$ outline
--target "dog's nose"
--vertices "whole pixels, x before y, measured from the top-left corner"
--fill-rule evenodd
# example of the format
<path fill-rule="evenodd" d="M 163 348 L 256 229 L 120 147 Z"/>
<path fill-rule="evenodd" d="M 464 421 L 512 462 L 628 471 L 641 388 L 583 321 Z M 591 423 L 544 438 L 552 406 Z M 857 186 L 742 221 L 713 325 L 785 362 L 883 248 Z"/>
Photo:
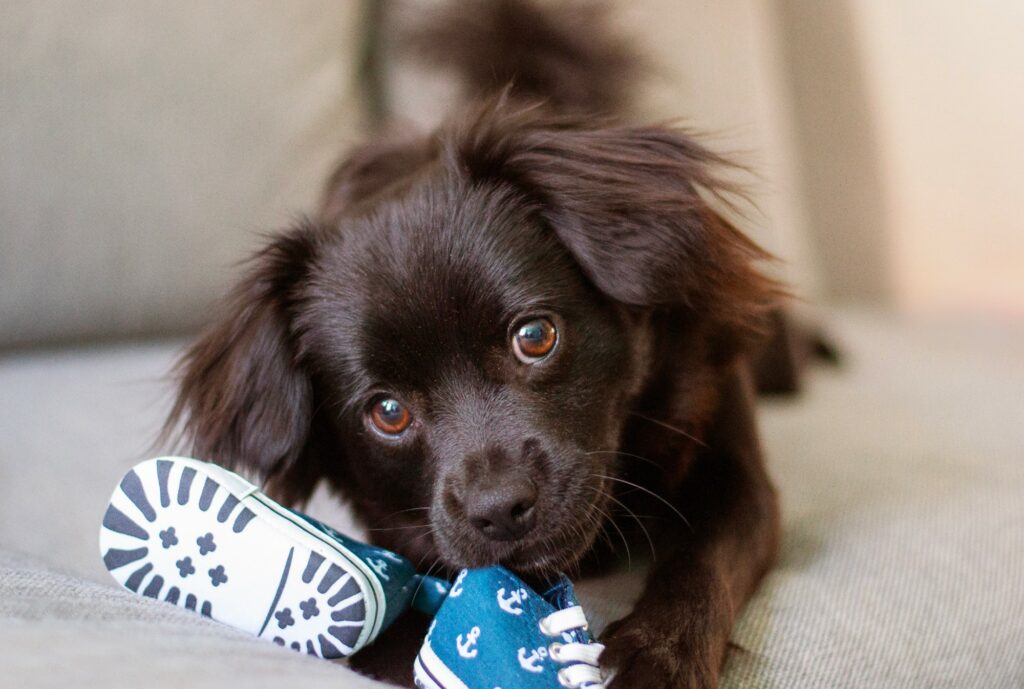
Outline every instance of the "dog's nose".
<path fill-rule="evenodd" d="M 500 541 L 514 540 L 524 535 L 532 529 L 536 522 L 536 511 L 534 507 L 537 499 L 537 492 L 533 482 L 522 480 L 483 490 L 477 490 L 465 499 L 466 515 L 473 526 L 490 539 Z"/>

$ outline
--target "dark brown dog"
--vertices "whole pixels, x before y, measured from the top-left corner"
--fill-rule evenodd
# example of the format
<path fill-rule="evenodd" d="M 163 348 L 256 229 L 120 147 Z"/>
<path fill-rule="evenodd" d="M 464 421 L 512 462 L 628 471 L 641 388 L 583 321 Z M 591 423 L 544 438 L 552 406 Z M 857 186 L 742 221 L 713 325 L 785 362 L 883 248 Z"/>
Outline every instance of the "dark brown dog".
<path fill-rule="evenodd" d="M 633 612 L 604 636 L 603 665 L 617 672 L 612 687 L 714 687 L 735 617 L 772 561 L 778 538 L 777 501 L 763 465 L 754 417 L 752 378 L 747 357 L 781 291 L 754 267 L 765 255 L 707 202 L 725 188 L 715 175 L 721 160 L 679 130 L 615 125 L 585 111 L 609 108 L 619 95 L 624 56 L 593 27 L 584 42 L 568 19 L 519 3 L 462 4 L 433 30 L 433 41 L 448 30 L 449 55 L 463 66 L 489 60 L 494 69 L 464 72 L 482 92 L 513 78 L 519 86 L 475 106 L 429 138 L 371 145 L 353 153 L 333 177 L 320 216 L 280 234 L 259 254 L 223 311 L 182 360 L 180 392 L 169 427 L 182 426 L 197 456 L 261 474 L 274 496 L 300 504 L 322 480 L 349 502 L 377 542 L 437 571 L 501 563 L 536 581 L 563 569 L 585 574 L 613 533 L 646 549 L 645 525 L 655 554 L 647 589 Z M 353 661 L 370 673 L 411 685 L 411 663 L 423 631 L 419 621 L 409 619 Z M 532 96 L 549 96 L 545 105 L 528 104 Z"/>

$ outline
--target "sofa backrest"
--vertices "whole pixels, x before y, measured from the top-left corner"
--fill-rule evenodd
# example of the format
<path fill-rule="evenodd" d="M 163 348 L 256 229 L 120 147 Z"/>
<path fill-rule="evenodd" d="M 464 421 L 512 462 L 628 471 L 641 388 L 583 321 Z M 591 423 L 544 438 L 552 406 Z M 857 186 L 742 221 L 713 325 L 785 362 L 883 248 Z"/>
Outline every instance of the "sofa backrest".
<path fill-rule="evenodd" d="M 181 0 L 169 3 L 119 2 L 115 0 L 38 0 L 4 4 L 0 17 L 0 346 L 179 332 L 194 328 L 234 273 L 232 266 L 254 246 L 260 233 L 280 227 L 312 204 L 332 163 L 348 142 L 358 140 L 358 111 L 351 95 L 353 42 L 358 39 L 358 3 L 323 0 L 276 2 Z"/>

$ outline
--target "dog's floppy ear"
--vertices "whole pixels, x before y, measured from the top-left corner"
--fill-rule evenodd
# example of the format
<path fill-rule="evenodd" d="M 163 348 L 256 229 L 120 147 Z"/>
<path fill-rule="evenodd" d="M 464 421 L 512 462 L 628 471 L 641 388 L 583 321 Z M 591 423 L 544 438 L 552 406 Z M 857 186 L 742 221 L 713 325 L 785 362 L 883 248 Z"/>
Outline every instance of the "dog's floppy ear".
<path fill-rule="evenodd" d="M 554 230 L 595 286 L 614 300 L 637 307 L 684 307 L 712 319 L 712 324 L 744 338 L 761 330 L 766 314 L 782 292 L 777 284 L 757 271 L 756 262 L 770 257 L 713 208 L 709 201 L 733 190 L 718 177 L 717 169 L 728 163 L 679 130 L 660 127 L 615 127 L 548 117 L 536 108 L 503 114 L 500 103 L 484 108 L 471 123 L 458 130 L 451 153 L 470 174 L 478 178 L 496 178 L 514 185 L 536 204 L 539 215 Z"/>
<path fill-rule="evenodd" d="M 307 498 L 316 481 L 308 462 L 298 460 L 310 451 L 314 404 L 312 382 L 304 369 L 291 320 L 300 286 L 323 230 L 306 222 L 278 236 L 252 258 L 249 273 L 232 292 L 214 321 L 184 353 L 176 366 L 179 379 L 176 399 L 166 426 L 164 437 L 179 435 L 197 457 L 225 466 L 245 470 L 267 481 L 268 489 L 289 503 Z"/>
<path fill-rule="evenodd" d="M 324 225 L 335 226 L 343 215 L 359 205 L 378 197 L 413 177 L 420 168 L 436 157 L 435 140 L 428 138 L 407 135 L 403 137 L 391 137 L 357 147 L 349 152 L 337 166 L 326 184 L 320 206 L 319 219 Z"/>

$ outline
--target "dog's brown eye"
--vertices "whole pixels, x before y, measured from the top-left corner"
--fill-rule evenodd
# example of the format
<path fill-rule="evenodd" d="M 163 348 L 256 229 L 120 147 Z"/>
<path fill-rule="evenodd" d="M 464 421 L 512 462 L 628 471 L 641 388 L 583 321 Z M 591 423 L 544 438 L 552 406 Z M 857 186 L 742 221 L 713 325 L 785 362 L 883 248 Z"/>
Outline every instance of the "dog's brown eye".
<path fill-rule="evenodd" d="M 558 338 L 556 329 L 552 322 L 545 318 L 536 318 L 522 323 L 516 328 L 513 338 L 512 346 L 516 357 L 524 363 L 533 363 L 547 356 L 554 348 Z"/>
<path fill-rule="evenodd" d="M 412 420 L 412 416 L 408 409 L 397 400 L 389 397 L 382 397 L 373 404 L 370 410 L 370 418 L 374 426 L 381 432 L 387 435 L 399 435 L 408 428 Z"/>

